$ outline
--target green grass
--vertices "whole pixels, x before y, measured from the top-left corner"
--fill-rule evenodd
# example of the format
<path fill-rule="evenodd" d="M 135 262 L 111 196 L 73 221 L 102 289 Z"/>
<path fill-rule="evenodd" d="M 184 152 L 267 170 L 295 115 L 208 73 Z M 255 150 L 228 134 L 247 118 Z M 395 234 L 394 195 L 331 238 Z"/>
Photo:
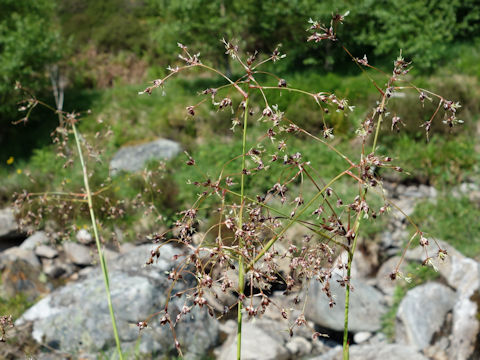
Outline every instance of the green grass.
<path fill-rule="evenodd" d="M 413 219 L 421 228 L 426 230 L 430 236 L 446 241 L 466 256 L 472 257 L 478 259 L 480 255 L 480 243 L 478 236 L 480 233 L 480 209 L 478 204 L 472 202 L 466 196 L 456 197 L 450 194 L 440 196 L 435 202 L 422 202 L 417 205 L 412 216 Z"/>

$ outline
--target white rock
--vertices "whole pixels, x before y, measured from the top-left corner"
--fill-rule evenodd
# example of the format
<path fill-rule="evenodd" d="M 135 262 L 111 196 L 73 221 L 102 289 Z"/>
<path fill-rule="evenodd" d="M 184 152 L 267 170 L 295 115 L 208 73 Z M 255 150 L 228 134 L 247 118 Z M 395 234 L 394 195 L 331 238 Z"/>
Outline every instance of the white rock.
<path fill-rule="evenodd" d="M 365 342 L 372 337 L 372 333 L 368 332 L 359 332 L 355 334 L 353 339 L 356 344 L 360 344 Z"/>
<path fill-rule="evenodd" d="M 77 232 L 76 237 L 77 241 L 82 244 L 87 245 L 91 244 L 93 242 L 93 238 L 91 234 L 85 229 L 81 229 Z"/>

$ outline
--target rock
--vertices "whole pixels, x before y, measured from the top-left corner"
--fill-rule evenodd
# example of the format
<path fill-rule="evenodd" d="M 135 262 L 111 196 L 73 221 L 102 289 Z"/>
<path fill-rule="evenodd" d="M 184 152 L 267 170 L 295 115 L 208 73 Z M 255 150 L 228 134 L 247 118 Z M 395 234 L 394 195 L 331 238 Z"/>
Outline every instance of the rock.
<path fill-rule="evenodd" d="M 449 286 L 456 290 L 457 294 L 453 310 L 452 340 L 450 350 L 450 356 L 459 359 L 469 359 L 474 350 L 477 339 L 477 334 L 480 330 L 480 323 L 476 315 L 478 312 L 478 301 L 474 299 L 480 298 L 478 287 L 480 283 L 479 264 L 474 260 L 465 256 L 459 252 L 449 244 L 443 241 L 438 241 L 439 245 L 442 249 L 447 251 L 448 255 L 444 260 L 433 258 L 433 263 Z M 406 256 L 409 260 L 422 261 L 425 257 L 424 249 L 419 246 L 415 248 L 407 251 Z M 427 250 L 430 256 L 437 254 L 438 249 L 437 245 L 431 240 Z"/>
<path fill-rule="evenodd" d="M 44 273 L 51 278 L 58 278 L 64 274 L 66 273 L 65 268 L 60 265 L 59 262 L 52 259 L 50 259 L 46 258 L 42 260 L 42 268 Z"/>
<path fill-rule="evenodd" d="M 389 259 L 381 265 L 377 272 L 376 277 L 376 286 L 385 294 L 391 297 L 394 293 L 395 288 L 399 280 L 391 280 L 390 275 L 395 269 L 401 259 L 401 256 L 394 256 Z M 406 263 L 402 262 L 400 265 L 399 271 L 405 274 Z"/>
<path fill-rule="evenodd" d="M 85 229 L 81 229 L 77 232 L 76 237 L 77 241 L 82 244 L 87 245 L 93 243 L 93 238 L 91 234 Z"/>
<path fill-rule="evenodd" d="M 41 273 L 39 269 L 34 267 L 25 260 L 17 258 L 7 264 L 1 275 L 1 297 L 13 297 L 21 292 L 26 295 L 28 300 L 31 301 L 35 300 L 40 294 L 44 294 L 48 292 L 48 288 L 42 280 L 41 277 Z"/>
<path fill-rule="evenodd" d="M 33 250 L 28 250 L 17 247 L 12 247 L 0 253 L 0 269 L 5 268 L 9 262 L 14 261 L 18 259 L 21 259 L 26 261 L 32 266 L 36 269 L 39 269 L 41 264 Z"/>
<path fill-rule="evenodd" d="M 396 341 L 401 344 L 407 344 L 418 350 L 424 349 L 431 343 L 433 335 L 440 330 L 445 320 L 447 314 L 452 308 L 455 302 L 455 292 L 444 285 L 435 282 L 431 282 L 420 286 L 416 287 L 409 291 L 401 302 L 397 312 L 396 335 Z"/>
<path fill-rule="evenodd" d="M 353 339 L 356 344 L 360 344 L 365 342 L 371 338 L 372 337 L 372 333 L 368 332 L 363 332 L 363 331 L 355 334 Z"/>
<path fill-rule="evenodd" d="M 103 253 L 106 260 L 109 263 L 115 260 L 119 254 L 119 253 L 108 248 L 103 248 Z"/>
<path fill-rule="evenodd" d="M 92 261 L 92 256 L 91 252 L 89 248 L 83 245 L 72 242 L 65 242 L 63 245 L 64 250 L 67 257 L 71 262 L 77 265 L 84 266 L 90 265 Z"/>
<path fill-rule="evenodd" d="M 373 287 L 358 280 L 352 280 L 353 289 L 350 293 L 349 331 L 353 332 L 366 331 L 374 332 L 381 328 L 381 317 L 387 310 L 385 302 L 381 293 Z M 323 327 L 338 331 L 343 331 L 344 319 L 345 295 L 345 288 L 340 285 L 336 280 L 341 278 L 335 274 L 330 281 L 330 288 L 336 303 L 333 308 L 330 308 L 328 299 L 322 290 L 322 284 L 318 281 L 314 281 L 310 284 L 308 296 L 309 301 L 306 307 L 306 318 Z"/>
<path fill-rule="evenodd" d="M 54 248 L 47 245 L 40 245 L 35 248 L 35 253 L 37 256 L 49 259 L 52 259 L 58 256 L 58 251 Z"/>
<path fill-rule="evenodd" d="M 125 243 L 120 245 L 120 253 L 125 254 L 123 253 L 127 253 L 135 249 L 135 245 L 131 243 Z"/>
<path fill-rule="evenodd" d="M 312 349 L 312 343 L 303 337 L 296 336 L 291 338 L 291 339 L 288 343 L 287 341 L 286 347 L 292 356 L 298 357 L 302 357 L 306 355 L 311 353 Z"/>
<path fill-rule="evenodd" d="M 257 319 L 254 321 L 244 321 L 242 329 L 242 360 L 284 360 L 289 359 L 290 352 L 285 345 L 288 334 L 285 330 L 287 326 L 283 329 L 279 323 L 263 319 Z M 217 352 L 216 360 L 230 360 L 236 358 L 237 349 L 236 334 L 232 333 Z"/>
<path fill-rule="evenodd" d="M 18 236 L 18 226 L 15 217 L 14 212 L 12 208 L 5 208 L 0 210 L 0 239 L 5 238 L 14 237 Z"/>
<path fill-rule="evenodd" d="M 53 259 L 42 258 L 42 264 L 43 272 L 50 277 L 55 279 L 56 278 L 63 277 L 65 278 L 70 276 L 74 273 L 76 269 L 74 265 L 68 262 L 61 258 L 58 257 Z M 74 280 L 73 278 L 69 280 Z"/>
<path fill-rule="evenodd" d="M 395 344 L 383 344 L 381 345 L 354 345 L 350 347 L 350 358 L 356 360 L 411 360 L 429 360 L 413 348 L 408 346 Z M 310 360 L 343 360 L 341 347 L 329 351 L 328 353 L 318 357 L 310 358 Z"/>
<path fill-rule="evenodd" d="M 471 288 L 471 297 L 466 293 L 459 294 L 453 306 L 453 322 L 451 336 L 451 345 L 449 351 L 450 358 L 461 360 L 471 359 L 478 341 L 477 335 L 478 335 L 480 326 L 478 318 L 480 297 L 480 295 L 478 288 Z"/>
<path fill-rule="evenodd" d="M 110 171 L 112 175 L 116 175 L 121 171 L 135 172 L 143 169 L 146 163 L 150 160 L 156 160 L 171 159 L 181 152 L 181 146 L 176 142 L 166 139 L 157 139 L 155 141 L 134 146 L 127 146 L 120 149 L 114 156 L 110 163 Z"/>
<path fill-rule="evenodd" d="M 154 316 L 149 320 L 148 327 L 139 334 L 136 323 L 147 319 L 150 315 L 162 310 L 165 304 L 171 282 L 167 280 L 166 271 L 179 264 L 172 261 L 172 256 L 181 252 L 169 245 L 162 246 L 160 260 L 149 267 L 142 266 L 149 255 L 152 245 L 139 246 L 131 253 L 119 256 L 109 267 L 111 294 L 123 350 L 127 351 L 137 349 L 139 353 L 155 354 L 160 358 L 174 351 L 174 343 L 170 328 L 159 324 L 161 316 Z M 24 313 L 17 323 L 33 322 L 33 337 L 37 342 L 48 345 L 62 353 L 67 353 L 76 358 L 78 354 L 91 354 L 95 358 L 99 353 L 112 354 L 115 347 L 101 269 L 97 266 L 87 277 L 59 288 L 44 298 Z M 175 332 L 184 352 L 197 359 L 214 345 L 218 336 L 218 326 L 215 320 L 210 317 L 205 309 L 194 309 L 176 325 Z M 184 299 L 175 297 L 170 300 L 169 306 L 170 316 L 174 319 L 184 304 Z M 177 283 L 175 290 L 182 290 L 191 287 L 193 282 L 185 280 Z"/>
<path fill-rule="evenodd" d="M 49 240 L 45 232 L 41 231 L 37 231 L 26 239 L 27 240 L 24 240 L 20 246 L 20 248 L 27 250 L 33 250 L 39 245 L 46 244 L 50 241 Z"/>

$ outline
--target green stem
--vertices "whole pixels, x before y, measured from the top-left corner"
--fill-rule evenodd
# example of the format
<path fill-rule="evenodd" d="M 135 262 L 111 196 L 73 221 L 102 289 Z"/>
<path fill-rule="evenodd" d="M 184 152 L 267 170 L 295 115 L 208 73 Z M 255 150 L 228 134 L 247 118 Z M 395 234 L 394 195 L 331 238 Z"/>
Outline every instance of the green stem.
<path fill-rule="evenodd" d="M 238 290 L 240 299 L 238 303 L 237 316 L 237 360 L 241 360 L 241 351 L 242 329 L 242 305 L 244 289 L 244 277 L 245 271 L 244 260 L 242 254 L 243 240 L 241 236 L 239 239 L 239 256 L 238 260 L 239 266 L 239 279 Z M 244 179 L 245 175 L 244 172 L 246 160 L 246 139 L 247 131 L 248 109 L 248 96 L 245 100 L 244 119 L 243 135 L 242 148 L 242 155 L 241 188 L 240 197 L 241 205 L 239 213 L 238 226 L 241 231 L 243 224 L 244 192 Z"/>
<path fill-rule="evenodd" d="M 110 291 L 109 280 L 107 266 L 101 245 L 99 237 L 93 205 L 92 196 L 89 185 L 87 168 L 84 160 L 79 137 L 75 124 L 72 122 L 72 127 L 82 168 L 83 172 L 84 184 L 86 190 L 88 201 L 88 205 L 95 239 L 100 261 L 108 304 L 116 346 L 120 360 L 123 360 L 123 352 L 122 354 L 120 339 L 118 333 Z"/>

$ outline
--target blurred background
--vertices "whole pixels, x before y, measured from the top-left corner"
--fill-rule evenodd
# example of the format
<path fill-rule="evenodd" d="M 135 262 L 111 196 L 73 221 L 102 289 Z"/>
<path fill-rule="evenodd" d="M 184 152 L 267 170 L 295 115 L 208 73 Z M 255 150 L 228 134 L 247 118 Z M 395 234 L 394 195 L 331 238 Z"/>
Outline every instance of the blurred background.
<path fill-rule="evenodd" d="M 270 54 L 280 44 L 285 58 L 264 68 L 287 80 L 289 86 L 313 92 L 332 91 L 356 107 L 350 115 L 333 112 L 328 120 L 334 129 L 336 147 L 354 157 L 356 140 L 355 131 L 379 99 L 378 92 L 341 47 L 346 47 L 354 57 L 367 56 L 370 64 L 389 74 L 399 53 L 412 63 L 413 69 L 408 76 L 414 83 L 461 104 L 457 117 L 465 123 L 453 130 L 443 125 L 441 116 L 434 122 L 428 143 L 421 124 L 430 118 L 438 103 L 426 101 L 422 107 L 416 93 L 404 93 L 392 102 L 390 112 L 399 114 L 405 124 L 398 133 L 390 130 L 390 122 L 382 128 L 380 151 L 391 156 L 407 172 L 383 175 L 391 196 L 407 206 L 412 219 L 431 235 L 448 243 L 464 255 L 477 260 L 480 256 L 480 83 L 480 4 L 477 0 L 399 1 L 389 0 L 325 1 L 303 0 L 191 0 L 187 1 L 143 0 L 36 0 L 0 0 L 0 208 L 10 208 L 16 193 L 83 192 L 82 173 L 76 160 L 67 168 L 52 140 L 58 126 L 57 115 L 38 106 L 24 123 L 25 111 L 19 111 L 23 97 L 14 85 L 19 82 L 39 99 L 54 107 L 54 85 L 62 89 L 64 96 L 63 110 L 80 112 L 79 130 L 92 146 L 88 162 L 93 190 L 101 190 L 98 214 L 105 243 L 143 242 L 147 235 L 172 225 L 179 211 L 196 201 L 198 191 L 188 181 L 203 180 L 205 173 L 214 176 L 225 161 L 237 155 L 242 143 L 238 132 L 232 133 L 231 113 L 217 111 L 208 105 L 198 108 L 194 119 L 188 116 L 185 107 L 200 102 L 199 93 L 206 88 L 220 86 L 224 82 L 216 76 L 195 71 L 175 78 L 150 96 L 137 94 L 153 80 L 168 75 L 167 66 L 178 63 L 178 41 L 195 53 L 200 52 L 202 61 L 235 78 L 242 75 L 241 68 L 225 54 L 222 37 L 237 43 L 242 53 Z M 89 230 L 89 218 L 85 206 L 46 208 L 41 204 L 32 206 L 18 215 L 27 217 L 28 211 L 41 212 L 42 218 L 24 222 L 27 230 L 38 228 L 53 234 L 49 241 L 57 244 L 76 238 L 80 229 Z M 137 173 L 128 169 L 112 174 L 112 162 L 121 147 L 150 144 L 160 138 L 170 140 L 174 156 L 150 161 Z M 389 257 L 398 254 L 413 231 L 405 226 L 397 234 L 395 224 L 384 220 L 365 224 L 364 240 L 381 248 L 381 259 L 371 265 L 371 274 Z M 303 96 L 272 94 L 270 103 L 275 104 L 300 126 L 317 135 L 323 131 L 316 104 Z M 349 14 L 338 31 L 339 42 L 306 43 L 309 18 L 329 23 L 332 13 L 344 14 L 348 10 Z M 292 145 L 307 157 L 318 159 L 323 178 L 328 180 L 344 168 L 321 144 L 299 140 Z M 2 297 L 0 313 L 14 312 L 18 316 L 34 302 L 31 298 L 19 296 L 12 301 Z M 273 170 L 268 176 L 250 181 L 251 193 L 268 190 L 282 172 Z M 208 215 L 218 204 L 207 202 L 203 209 L 205 224 L 213 224 Z M 368 75 L 383 87 L 386 76 L 368 69 Z M 195 158 L 197 167 L 183 167 L 186 160 L 183 149 Z M 252 126 L 251 139 L 263 134 L 262 124 Z M 393 319 L 383 325 L 386 333 L 391 330 Z M 393 240 L 385 234 L 386 229 L 397 237 Z M 256 112 L 261 113 L 261 102 L 257 102 Z"/>

